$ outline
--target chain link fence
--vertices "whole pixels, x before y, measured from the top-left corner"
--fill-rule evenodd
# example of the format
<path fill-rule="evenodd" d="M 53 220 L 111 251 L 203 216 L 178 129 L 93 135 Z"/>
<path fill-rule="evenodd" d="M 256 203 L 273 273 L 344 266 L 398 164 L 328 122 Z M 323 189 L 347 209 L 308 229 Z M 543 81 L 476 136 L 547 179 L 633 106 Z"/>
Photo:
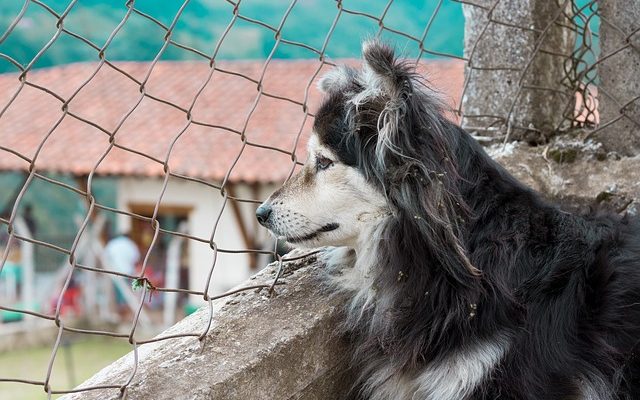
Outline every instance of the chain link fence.
<path fill-rule="evenodd" d="M 173 335 L 144 338 L 137 332 L 146 301 L 156 292 L 199 296 L 211 309 L 207 325 L 187 336 L 203 342 L 210 331 L 213 317 L 212 300 L 246 290 L 275 290 L 277 278 L 269 285 L 245 286 L 215 296 L 210 289 L 219 254 L 268 255 L 282 263 L 287 261 L 273 248 L 225 248 L 219 245 L 220 224 L 225 208 L 254 207 L 262 201 L 259 190 L 248 196 L 235 192 L 233 182 L 252 180 L 241 172 L 253 168 L 273 170 L 270 182 L 276 185 L 289 177 L 304 160 L 304 145 L 320 96 L 314 86 L 318 76 L 336 63 L 327 50 L 338 26 L 348 31 L 353 20 L 365 20 L 378 27 L 373 31 L 350 33 L 364 37 L 379 36 L 395 44 L 427 72 L 438 68 L 459 78 L 458 86 L 444 79 L 442 88 L 452 100 L 452 116 L 481 140 L 498 141 L 523 140 L 536 145 L 567 135 L 584 141 L 599 139 L 610 149 L 626 155 L 640 150 L 640 89 L 637 71 L 640 64 L 640 10 L 622 0 L 519 0 L 434 0 L 433 13 L 413 16 L 423 24 L 422 34 L 415 35 L 387 22 L 387 16 L 401 0 L 388 0 L 375 15 L 345 1 L 326 1 L 325 7 L 333 9 L 333 17 L 322 34 L 322 45 L 317 47 L 284 34 L 300 2 L 289 2 L 277 25 L 243 13 L 244 1 L 225 0 L 228 21 L 209 53 L 187 43 L 174 33 L 190 0 L 176 1 L 180 7 L 168 24 L 139 8 L 134 0 L 122 4 L 122 19 L 102 43 L 95 43 L 64 24 L 72 14 L 82 12 L 83 3 L 71 0 L 63 11 L 53 9 L 45 0 L 27 0 L 0 36 L 0 46 L 14 34 L 29 9 L 45 10 L 55 20 L 55 33 L 28 63 L 20 62 L 11 54 L 0 51 L 0 58 L 12 65 L 10 93 L 3 93 L 0 115 L 0 166 L 4 171 L 22 171 L 24 179 L 0 221 L 5 236 L 0 271 L 5 268 L 13 246 L 35 246 L 65 257 L 60 287 L 51 313 L 1 304 L 0 310 L 24 315 L 29 321 L 48 320 L 58 330 L 45 374 L 28 379 L 0 376 L 0 381 L 40 386 L 48 396 L 75 392 L 72 388 L 52 387 L 51 378 L 63 338 L 68 334 L 107 336 L 128 341 L 138 360 L 139 347 L 147 343 L 175 339 Z M 63 299 L 77 275 L 125 277 L 139 290 L 127 332 L 80 328 L 63 316 Z M 70 246 L 32 236 L 21 217 L 25 194 L 37 180 L 71 192 L 86 204 Z M 78 254 L 101 236 L 96 229 L 99 214 L 111 214 L 140 222 L 149 228 L 152 235 L 138 274 L 128 274 L 105 268 L 97 258 L 90 264 Z M 104 174 L 137 175 L 139 170 L 103 170 L 105 165 L 117 165 L 116 153 L 138 158 L 162 184 L 153 206 L 147 214 L 100 203 L 94 194 L 94 181 Z M 199 289 L 160 285 L 148 275 L 149 259 L 163 236 L 206 245 L 213 259 Z M 159 214 L 167 188 L 173 181 L 193 183 L 218 193 L 222 200 L 215 212 L 209 237 L 162 224 Z M 74 110 L 82 95 L 103 73 L 125 80 L 137 90 L 120 94 L 126 106 L 115 123 L 104 123 Z M 137 65 L 133 74 L 130 64 L 110 59 L 109 50 L 115 38 L 135 18 L 141 18 L 162 32 L 161 45 L 152 61 Z M 82 65 L 82 75 L 63 82 L 41 79 L 35 64 L 62 38 L 72 38 L 95 57 L 93 62 Z M 275 40 L 265 59 L 255 63 L 260 67 L 252 70 L 243 63 L 226 63 L 219 55 L 226 38 L 243 23 L 268 30 Z M 158 104 L 178 116 L 178 128 L 171 131 L 161 124 L 153 128 L 163 132 L 163 151 L 146 152 L 121 134 L 131 119 L 140 118 L 143 124 L 156 123 L 139 116 L 146 104 Z M 104 146 L 79 166 L 83 145 L 98 140 L 93 136 L 76 136 L 68 154 L 58 154 L 55 171 L 80 176 L 78 186 L 56 178 L 42 163 L 47 150 L 70 124 L 97 132 Z M 11 114 L 26 93 L 37 93 L 56 103 L 56 115 L 44 130 L 35 114 L 18 121 L 28 128 L 31 119 L 40 139 L 25 144 L 11 134 L 18 120 L 12 120 Z M 434 29 L 444 7 L 453 4 L 463 9 L 465 20 L 464 54 L 451 54 L 430 48 L 430 41 L 442 33 Z M 175 154 L 195 128 L 205 133 L 200 143 L 213 163 L 222 158 L 225 164 L 220 175 L 207 175 L 176 167 Z M 172 91 L 156 90 L 171 85 L 186 65 L 175 64 L 162 82 L 154 81 L 154 72 L 166 67 L 163 54 L 177 49 L 188 54 L 197 69 L 188 101 L 176 101 Z M 211 122 L 200 106 L 209 96 L 224 100 L 228 89 L 212 86 L 224 76 L 241 80 L 254 91 L 239 104 L 218 104 L 224 114 L 234 114 L 234 122 Z M 261 141 L 258 132 L 262 114 L 295 119 L 296 126 L 285 141 Z M 303 63 L 306 72 L 293 93 L 283 90 L 297 65 L 277 61 L 278 48 L 298 48 L 314 57 Z M 110 388 L 124 396 L 137 371 L 133 369 L 128 380 L 107 386 L 82 388 L 86 390 Z M 222 137 L 236 144 L 231 148 L 220 145 Z M 36 296 L 31 287 L 23 296 Z"/>
<path fill-rule="evenodd" d="M 501 137 L 505 140 L 522 139 L 534 144 L 546 143 L 555 136 L 575 134 L 582 142 L 595 137 L 609 149 L 629 156 L 639 149 L 637 133 L 640 121 L 638 113 L 638 81 L 631 69 L 639 62 L 640 40 L 637 23 L 632 21 L 638 12 L 637 4 L 614 1 L 599 1 L 504 2 L 482 1 L 466 10 L 467 20 L 465 50 L 467 69 L 463 100 L 459 112 L 464 111 L 463 125 Z"/>

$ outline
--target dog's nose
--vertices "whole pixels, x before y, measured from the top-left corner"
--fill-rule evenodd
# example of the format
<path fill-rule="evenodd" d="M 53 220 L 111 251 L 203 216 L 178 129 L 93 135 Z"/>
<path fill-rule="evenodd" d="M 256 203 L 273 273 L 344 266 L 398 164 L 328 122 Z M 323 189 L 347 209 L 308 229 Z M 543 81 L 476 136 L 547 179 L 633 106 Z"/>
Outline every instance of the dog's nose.
<path fill-rule="evenodd" d="M 270 205 L 266 204 L 262 204 L 257 208 L 256 213 L 256 217 L 259 223 L 264 226 L 268 220 L 270 215 L 271 215 L 272 209 Z"/>

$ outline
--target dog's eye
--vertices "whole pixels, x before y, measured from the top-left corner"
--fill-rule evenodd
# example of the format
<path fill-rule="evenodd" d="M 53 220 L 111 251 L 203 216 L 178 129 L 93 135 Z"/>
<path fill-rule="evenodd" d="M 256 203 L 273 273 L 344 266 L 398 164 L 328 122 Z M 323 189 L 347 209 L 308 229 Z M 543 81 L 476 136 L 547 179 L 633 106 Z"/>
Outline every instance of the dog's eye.
<path fill-rule="evenodd" d="M 330 159 L 323 156 L 317 156 L 316 161 L 316 166 L 317 170 L 324 170 L 328 168 L 332 165 L 333 165 L 333 161 Z"/>

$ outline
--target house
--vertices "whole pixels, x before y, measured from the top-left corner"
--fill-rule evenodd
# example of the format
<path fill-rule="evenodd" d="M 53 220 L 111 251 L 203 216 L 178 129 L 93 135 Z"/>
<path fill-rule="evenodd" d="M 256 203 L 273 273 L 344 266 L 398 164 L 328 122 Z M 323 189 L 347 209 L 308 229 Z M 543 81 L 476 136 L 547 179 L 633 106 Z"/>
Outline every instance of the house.
<path fill-rule="evenodd" d="M 159 62 L 154 65 L 145 62 L 81 63 L 31 71 L 23 79 L 17 74 L 0 75 L 0 171 L 34 171 L 40 173 L 61 173 L 76 176 L 79 188 L 86 190 L 92 176 L 117 176 L 117 210 L 103 209 L 99 212 L 117 213 L 118 231 L 129 231 L 144 253 L 153 241 L 155 251 L 162 248 L 166 238 L 176 237 L 160 231 L 155 240 L 156 227 L 149 218 L 155 213 L 160 229 L 174 232 L 180 229 L 188 236 L 182 258 L 188 274 L 188 290 L 203 291 L 215 260 L 210 293 L 217 294 L 238 284 L 267 261 L 268 255 L 259 256 L 256 251 L 273 249 L 273 241 L 254 220 L 255 206 L 284 181 L 305 158 L 305 144 L 321 95 L 316 88 L 316 81 L 330 66 L 315 60 L 271 60 L 265 68 L 264 61 L 218 62 L 213 73 L 208 62 Z M 452 99 L 458 99 L 463 85 L 463 65 L 456 61 L 443 61 L 426 64 L 431 81 Z"/>

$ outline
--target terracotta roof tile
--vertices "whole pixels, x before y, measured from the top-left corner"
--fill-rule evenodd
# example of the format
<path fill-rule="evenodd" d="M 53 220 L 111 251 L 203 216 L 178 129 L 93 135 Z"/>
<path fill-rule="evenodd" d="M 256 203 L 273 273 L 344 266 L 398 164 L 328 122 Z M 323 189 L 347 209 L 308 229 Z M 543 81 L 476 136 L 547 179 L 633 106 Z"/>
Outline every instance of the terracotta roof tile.
<path fill-rule="evenodd" d="M 231 181 L 256 182 L 282 181 L 292 169 L 291 155 L 259 146 L 275 147 L 286 152 L 295 151 L 299 160 L 306 158 L 304 147 L 314 119 L 304 114 L 301 104 L 307 94 L 309 111 L 314 112 L 322 98 L 316 87 L 316 80 L 330 66 L 324 66 L 318 75 L 319 62 L 312 60 L 272 60 L 264 72 L 262 90 L 270 95 L 293 100 L 289 101 L 263 95 L 253 107 L 259 92 L 257 83 L 263 72 L 263 61 L 219 62 L 216 67 L 234 74 L 215 71 L 206 85 L 210 70 L 207 63 L 189 62 L 158 62 L 144 87 L 146 95 L 138 104 L 141 94 L 139 84 L 108 65 L 103 65 L 98 72 L 69 102 L 69 112 L 88 123 L 67 114 L 46 140 L 36 160 L 36 170 L 84 175 L 94 169 L 100 158 L 110 147 L 109 134 L 116 130 L 114 146 L 97 166 L 96 173 L 106 175 L 163 176 L 163 162 L 168 157 L 169 170 L 183 175 L 220 182 L 240 153 L 239 159 L 230 176 Z M 63 114 L 62 101 L 26 84 L 0 119 L 0 146 L 18 152 L 31 160 L 39 146 Z M 47 88 L 66 100 L 91 77 L 97 67 L 96 63 L 82 63 L 32 71 L 27 76 L 27 82 Z M 447 61 L 429 63 L 425 67 L 433 84 L 441 88 L 449 99 L 459 99 L 463 80 L 462 63 Z M 0 107 L 4 107 L 21 86 L 16 74 L 0 75 Z M 115 63 L 115 66 L 141 82 L 146 75 L 150 64 L 138 62 Z M 26 170 L 29 163 L 0 149 L 0 170 Z M 189 124 L 186 111 L 191 108 L 197 94 L 197 101 L 190 112 L 194 123 Z M 240 134 L 243 130 L 250 145 L 243 146 Z M 301 128 L 303 136 L 295 143 Z"/>

